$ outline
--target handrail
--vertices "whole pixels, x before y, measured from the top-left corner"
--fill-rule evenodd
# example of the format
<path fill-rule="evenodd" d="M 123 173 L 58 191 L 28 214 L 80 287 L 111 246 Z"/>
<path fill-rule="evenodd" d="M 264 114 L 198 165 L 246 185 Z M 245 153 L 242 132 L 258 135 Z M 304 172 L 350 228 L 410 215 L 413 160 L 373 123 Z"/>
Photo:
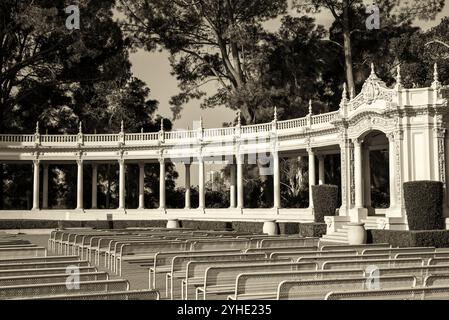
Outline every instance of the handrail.
<path fill-rule="evenodd" d="M 290 130 L 310 126 L 328 124 L 338 115 L 338 111 L 334 111 L 326 113 L 287 120 L 241 126 L 202 129 L 188 130 L 177 130 L 165 132 L 129 133 L 97 134 L 80 134 L 76 135 L 60 134 L 0 134 L 0 143 L 28 143 L 45 144 L 68 143 L 72 144 L 79 143 L 81 138 L 82 143 L 90 144 L 95 143 L 118 143 L 123 140 L 124 142 L 157 141 L 161 139 L 168 140 L 188 139 L 209 138 L 233 136 L 239 133 L 242 135 L 249 135 L 272 132 L 273 129 L 280 133 L 284 130 Z"/>

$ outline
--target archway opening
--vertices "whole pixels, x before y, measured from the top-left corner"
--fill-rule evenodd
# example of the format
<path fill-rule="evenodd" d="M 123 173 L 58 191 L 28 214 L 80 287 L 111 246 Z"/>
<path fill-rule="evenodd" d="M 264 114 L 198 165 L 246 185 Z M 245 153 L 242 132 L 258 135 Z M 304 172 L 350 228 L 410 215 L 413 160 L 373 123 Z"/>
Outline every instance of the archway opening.
<path fill-rule="evenodd" d="M 390 175 L 389 170 L 389 146 L 388 139 L 385 133 L 376 130 L 368 133 L 363 140 L 363 166 L 364 196 L 364 205 L 368 210 L 368 215 L 382 214 L 382 211 L 390 206 L 390 194 L 389 179 Z"/>

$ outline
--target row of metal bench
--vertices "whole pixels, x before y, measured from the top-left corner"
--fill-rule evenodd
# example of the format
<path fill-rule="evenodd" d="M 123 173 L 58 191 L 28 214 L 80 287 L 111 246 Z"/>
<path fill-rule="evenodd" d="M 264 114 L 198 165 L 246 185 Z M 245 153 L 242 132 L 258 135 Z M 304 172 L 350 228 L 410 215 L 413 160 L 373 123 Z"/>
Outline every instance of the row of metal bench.
<path fill-rule="evenodd" d="M 0 238 L 0 299 L 38 299 L 87 300 L 95 299 L 99 300 L 118 299 L 126 300 L 137 299 L 152 300 L 159 299 L 159 292 L 152 290 L 130 290 L 129 281 L 122 279 L 110 279 L 109 274 L 103 271 L 99 271 L 96 267 L 74 255 L 68 256 L 47 256 L 47 249 L 19 239 L 4 239 Z"/>
<path fill-rule="evenodd" d="M 65 254 L 76 254 L 98 265 L 103 265 L 122 275 L 122 269 L 148 268 L 148 290 L 165 291 L 165 297 L 173 299 L 267 299 L 337 299 L 356 298 L 355 292 L 373 292 L 378 295 L 383 290 L 413 290 L 425 290 L 415 297 L 425 298 L 424 292 L 429 288 L 449 286 L 449 250 L 430 247 L 418 248 L 393 248 L 388 244 L 350 246 L 322 243 L 316 238 L 307 238 L 228 232 L 152 228 L 148 229 L 126 229 L 109 231 L 87 230 L 54 231 L 49 242 L 50 249 Z M 438 295 L 449 298 L 449 293 L 440 288 Z"/>

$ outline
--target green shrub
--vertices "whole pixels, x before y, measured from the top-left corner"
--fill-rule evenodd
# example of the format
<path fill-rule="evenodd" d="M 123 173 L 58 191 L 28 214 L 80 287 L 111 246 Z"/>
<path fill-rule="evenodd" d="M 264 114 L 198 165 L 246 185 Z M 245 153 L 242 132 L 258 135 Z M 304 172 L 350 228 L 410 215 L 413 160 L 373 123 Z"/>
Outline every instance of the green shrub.
<path fill-rule="evenodd" d="M 443 183 L 438 181 L 413 181 L 404 183 L 404 198 L 409 230 L 432 230 L 443 229 L 443 217 L 442 213 L 443 193 Z"/>
<path fill-rule="evenodd" d="M 314 222 L 324 222 L 324 216 L 334 216 L 338 205 L 338 186 L 334 185 L 328 185 L 325 184 L 321 185 L 312 186 L 312 194 L 314 209 Z"/>
<path fill-rule="evenodd" d="M 388 243 L 394 247 L 426 247 L 433 246 L 439 248 L 447 248 L 449 245 L 449 230 L 426 230 L 416 231 L 394 230 L 367 230 L 368 239 L 367 243 Z"/>

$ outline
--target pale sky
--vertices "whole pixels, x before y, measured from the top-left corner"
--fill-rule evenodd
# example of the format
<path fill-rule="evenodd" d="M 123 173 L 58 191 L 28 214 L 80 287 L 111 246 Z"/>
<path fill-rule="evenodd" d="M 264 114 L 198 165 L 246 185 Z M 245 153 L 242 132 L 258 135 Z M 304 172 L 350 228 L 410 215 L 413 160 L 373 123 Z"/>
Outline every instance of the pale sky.
<path fill-rule="evenodd" d="M 144 81 L 151 90 L 151 98 L 158 100 L 159 104 L 158 113 L 167 118 L 172 119 L 172 114 L 169 103 L 170 97 L 178 93 L 177 81 L 171 74 L 171 70 L 166 52 L 157 52 L 151 53 L 141 50 L 130 55 L 130 59 L 132 64 L 132 71 L 134 75 Z M 174 122 L 174 129 L 185 129 L 193 127 L 193 122 L 199 120 L 200 116 L 203 118 L 203 126 L 206 128 L 221 127 L 223 122 L 228 122 L 233 120 L 236 112 L 224 107 L 219 107 L 212 109 L 201 109 L 199 100 L 194 100 L 185 105 L 181 113 L 181 118 Z M 415 23 L 425 29 L 429 28 L 438 24 L 442 18 L 449 15 L 449 1 L 446 1 L 445 9 L 432 21 L 418 21 Z M 333 20 L 333 18 L 329 12 L 324 11 L 316 16 L 316 23 L 326 27 L 330 25 Z M 280 18 L 266 23 L 266 28 L 270 30 L 277 30 L 280 25 Z M 198 182 L 198 172 L 194 164 L 191 171 L 191 184 L 195 186 Z M 175 166 L 180 176 L 176 182 L 181 185 L 185 182 L 183 177 L 184 173 L 182 166 Z M 205 168 L 206 172 L 213 170 L 219 170 L 221 166 L 213 165 L 208 164 Z M 216 84 L 210 83 L 206 88 L 206 92 L 214 92 Z M 291 12 L 290 15 L 299 15 L 295 12 Z"/>

